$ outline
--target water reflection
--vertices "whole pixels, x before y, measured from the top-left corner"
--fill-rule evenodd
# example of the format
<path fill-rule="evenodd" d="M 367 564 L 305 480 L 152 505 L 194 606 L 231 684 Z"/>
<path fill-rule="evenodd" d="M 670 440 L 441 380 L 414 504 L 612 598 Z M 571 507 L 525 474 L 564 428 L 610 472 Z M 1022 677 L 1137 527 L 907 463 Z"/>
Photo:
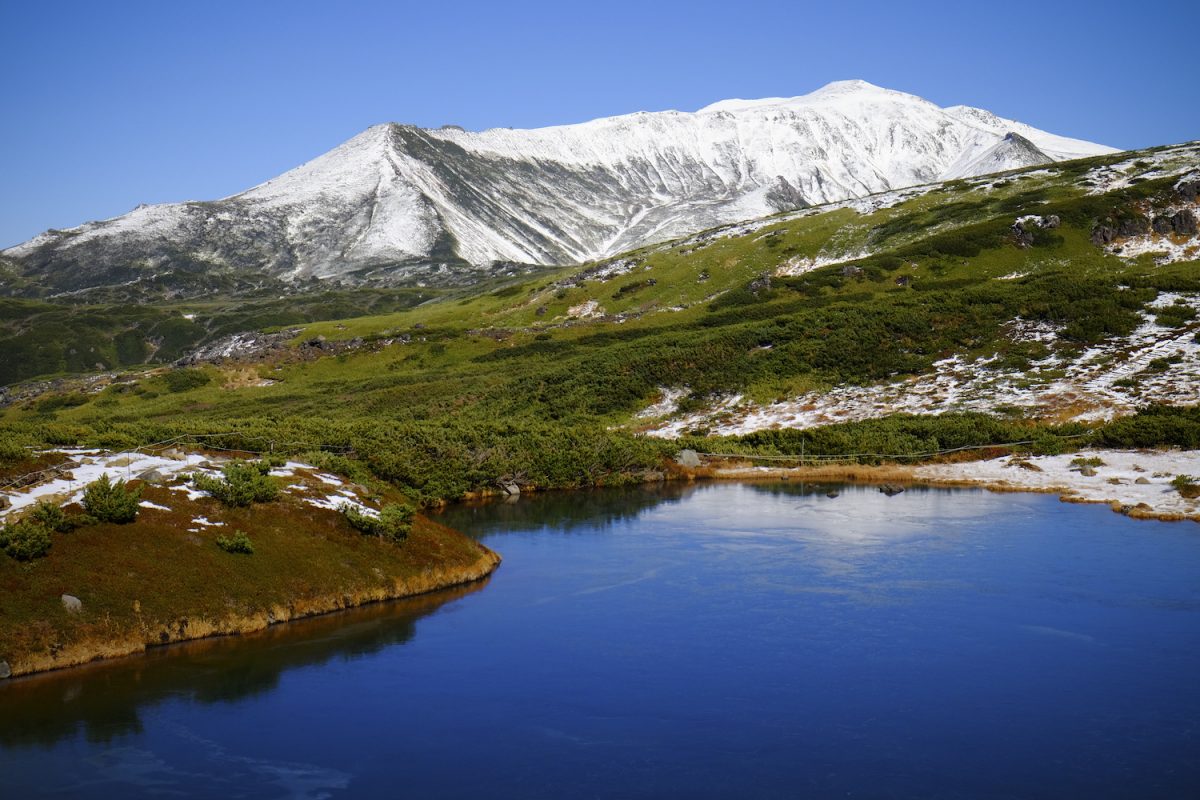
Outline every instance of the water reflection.
<path fill-rule="evenodd" d="M 82 732 L 90 743 L 104 744 L 143 730 L 141 715 L 150 707 L 167 699 L 182 699 L 200 704 L 233 703 L 274 690 L 285 671 L 324 664 L 336 659 L 351 661 L 409 641 L 415 636 L 417 621 L 486 586 L 486 580 L 470 585 L 276 626 L 257 633 L 185 642 L 122 659 L 7 681 L 0 688 L 0 746 L 48 746 Z"/>
<path fill-rule="evenodd" d="M 549 530 L 566 534 L 584 528 L 589 532 L 607 529 L 618 523 L 635 519 L 648 509 L 663 505 L 674 506 L 700 489 L 695 483 L 665 482 L 638 486 L 570 491 L 555 491 L 527 494 L 511 500 L 499 499 L 447 507 L 438 518 L 441 522 L 478 538 L 515 531 Z"/>

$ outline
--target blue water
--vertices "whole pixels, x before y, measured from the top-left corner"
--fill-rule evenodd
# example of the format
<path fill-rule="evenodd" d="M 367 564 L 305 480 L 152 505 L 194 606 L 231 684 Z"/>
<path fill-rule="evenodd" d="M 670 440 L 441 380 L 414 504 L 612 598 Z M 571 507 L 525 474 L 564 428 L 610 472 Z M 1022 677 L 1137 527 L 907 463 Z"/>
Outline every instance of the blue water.
<path fill-rule="evenodd" d="M 553 495 L 447 513 L 444 521 L 472 532 L 506 557 L 491 581 L 450 595 L 392 604 L 275 629 L 266 635 L 196 643 L 85 670 L 0 685 L 0 797 L 523 797 L 1183 798 L 1200 796 L 1200 525 L 1132 521 L 1101 507 L 1063 504 L 1049 496 L 912 490 L 890 499 L 871 489 L 781 486 L 727 485 Z"/>

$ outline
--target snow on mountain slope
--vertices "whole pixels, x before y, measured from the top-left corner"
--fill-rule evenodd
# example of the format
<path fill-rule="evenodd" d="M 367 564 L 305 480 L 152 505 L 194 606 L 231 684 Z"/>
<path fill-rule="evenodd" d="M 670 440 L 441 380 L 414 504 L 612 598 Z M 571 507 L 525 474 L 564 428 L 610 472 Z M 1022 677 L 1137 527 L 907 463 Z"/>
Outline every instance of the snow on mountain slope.
<path fill-rule="evenodd" d="M 511 264 L 556 265 L 582 262 L 711 227 L 811 205 L 854 198 L 889 189 L 1068 158 L 1112 152 L 1111 148 L 1057 136 L 970 107 L 941 108 L 921 98 L 858 81 L 841 81 L 794 99 L 726 100 L 693 112 L 639 113 L 535 130 L 429 130 L 394 124 L 376 126 L 323 155 L 264 184 L 219 201 L 143 207 L 115 219 L 47 233 L 3 253 L 61 292 L 126 282 L 186 270 L 190 275 L 223 271 L 285 281 L 330 277 L 352 283 L 471 283 Z"/>

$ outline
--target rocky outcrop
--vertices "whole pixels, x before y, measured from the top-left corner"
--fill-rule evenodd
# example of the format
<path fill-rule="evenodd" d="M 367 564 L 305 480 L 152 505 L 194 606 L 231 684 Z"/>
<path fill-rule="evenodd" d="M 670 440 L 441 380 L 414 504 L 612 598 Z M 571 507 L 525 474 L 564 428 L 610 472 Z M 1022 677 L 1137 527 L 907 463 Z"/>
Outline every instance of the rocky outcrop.
<path fill-rule="evenodd" d="M 1195 213 L 1190 209 L 1182 209 L 1175 213 L 1171 218 L 1171 225 L 1175 234 L 1186 236 L 1193 236 L 1200 232 L 1200 227 Z"/>

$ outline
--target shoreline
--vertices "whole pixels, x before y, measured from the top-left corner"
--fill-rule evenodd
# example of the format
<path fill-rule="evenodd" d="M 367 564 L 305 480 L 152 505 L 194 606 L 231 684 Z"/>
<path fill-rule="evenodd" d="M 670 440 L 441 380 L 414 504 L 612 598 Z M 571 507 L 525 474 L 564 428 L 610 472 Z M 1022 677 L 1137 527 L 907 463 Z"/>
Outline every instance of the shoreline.
<path fill-rule="evenodd" d="M 488 578 L 502 562 L 501 556 L 486 546 L 476 542 L 481 551 L 479 558 L 469 565 L 428 570 L 410 579 L 394 579 L 390 587 L 378 587 L 353 593 L 329 594 L 283 606 L 277 604 L 252 614 L 230 616 L 215 620 L 182 617 L 156 631 L 148 631 L 143 635 L 91 642 L 87 641 L 69 645 L 53 655 L 36 654 L 15 659 L 9 665 L 12 679 L 58 671 L 145 653 L 151 649 L 190 641 L 255 633 L 274 626 L 374 604 L 426 595 L 442 590 L 465 586 Z"/>
<path fill-rule="evenodd" d="M 837 465 L 790 467 L 761 467 L 731 459 L 724 465 L 712 464 L 691 473 L 694 479 L 761 481 L 811 480 L 876 485 L 892 483 L 913 486 L 984 489 L 991 492 L 1057 494 L 1062 502 L 1107 505 L 1115 512 L 1137 519 L 1200 522 L 1200 500 L 1184 498 L 1169 483 L 1176 474 L 1200 475 L 1200 451 L 1132 450 L 1106 450 L 1096 449 L 1055 456 L 1005 456 L 974 461 L 911 465 Z M 1076 460 L 1092 458 L 1101 461 L 1087 474 L 1071 463 Z"/>

